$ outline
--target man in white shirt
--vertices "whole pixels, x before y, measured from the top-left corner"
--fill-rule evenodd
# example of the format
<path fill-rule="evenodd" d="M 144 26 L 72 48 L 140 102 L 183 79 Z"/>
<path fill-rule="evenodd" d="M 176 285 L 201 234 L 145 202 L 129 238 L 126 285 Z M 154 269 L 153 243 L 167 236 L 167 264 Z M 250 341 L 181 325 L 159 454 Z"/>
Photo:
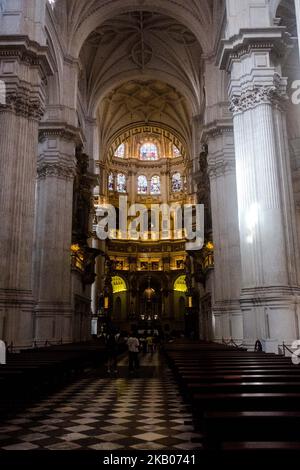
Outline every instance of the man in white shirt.
<path fill-rule="evenodd" d="M 132 333 L 127 340 L 128 349 L 129 355 L 129 372 L 132 373 L 140 368 L 139 367 L 139 351 L 140 343 L 135 332 L 132 332 Z"/>

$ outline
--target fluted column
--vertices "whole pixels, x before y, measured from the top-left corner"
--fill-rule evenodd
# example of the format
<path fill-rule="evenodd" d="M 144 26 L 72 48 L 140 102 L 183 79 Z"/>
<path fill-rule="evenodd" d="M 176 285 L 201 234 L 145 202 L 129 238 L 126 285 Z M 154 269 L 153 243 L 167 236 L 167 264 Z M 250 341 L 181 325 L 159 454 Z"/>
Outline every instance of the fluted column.
<path fill-rule="evenodd" d="M 210 181 L 210 197 L 210 201 L 212 224 L 212 232 L 214 244 L 214 270 L 212 275 L 213 285 L 212 306 L 214 338 L 219 342 L 224 338 L 239 341 L 243 339 L 243 326 L 242 315 L 240 307 L 241 269 L 237 197 L 236 180 L 235 153 L 232 118 L 229 112 L 227 85 L 228 81 L 227 75 L 215 66 L 215 56 L 205 60 L 205 75 L 206 107 L 204 119 L 205 125 L 199 131 L 202 145 L 207 144 L 208 153 L 207 168 Z M 202 160 L 206 156 L 203 152 L 200 159 L 200 168 L 202 175 L 200 184 L 204 189 L 206 185 L 206 165 Z"/>
<path fill-rule="evenodd" d="M 44 95 L 43 80 L 46 74 L 51 72 L 46 54 L 46 49 L 25 39 L 22 45 L 20 39 L 18 52 L 13 42 L 5 44 L 1 39 L 0 44 L 0 79 L 5 82 L 6 88 L 5 99 L 0 101 L 0 253 L 0 337 L 9 343 L 13 342 L 15 347 L 31 347 L 33 338 L 33 312 L 34 302 L 32 292 L 32 257 L 34 222 L 34 209 L 36 166 L 38 142 L 38 125 L 44 110 Z"/>
<path fill-rule="evenodd" d="M 296 219 L 298 235 L 298 240 L 300 240 L 300 138 L 295 139 L 290 139 L 290 145 L 293 153 L 292 164 L 292 174 L 294 194 L 295 204 L 296 215 Z"/>
<path fill-rule="evenodd" d="M 66 342 L 72 341 L 71 275 L 71 262 L 70 251 L 72 239 L 73 184 L 76 164 L 75 153 L 75 143 L 76 135 L 74 129 L 58 128 L 48 128 L 44 125 L 40 132 L 40 152 L 38 162 L 38 170 L 36 200 L 35 246 L 34 261 L 34 292 L 37 303 L 35 321 L 35 339 L 38 344 L 43 344 L 46 340 L 56 342 L 62 340 Z"/>
<path fill-rule="evenodd" d="M 240 281 L 241 271 L 237 198 L 235 159 L 233 128 L 231 124 L 226 125 L 217 125 L 213 126 L 207 126 L 205 133 L 209 151 L 208 162 L 208 169 L 210 180 L 213 237 L 214 245 L 214 302 L 213 309 L 215 332 L 215 339 L 219 341 L 223 338 L 238 341 L 243 339 L 243 321 L 240 306 L 240 293 L 241 285 Z"/>
<path fill-rule="evenodd" d="M 255 31 L 247 33 L 247 38 L 242 34 L 227 42 L 223 50 L 222 62 L 231 73 L 229 92 L 234 120 L 236 163 L 242 272 L 242 285 L 241 304 L 244 321 L 244 336 L 247 343 L 253 344 L 257 338 L 290 343 L 299 336 L 299 262 L 294 205 L 290 169 L 290 160 L 285 117 L 286 81 L 281 75 L 281 71 L 276 53 L 284 50 L 287 38 L 282 30 L 272 30 L 273 37 L 269 37 L 267 48 L 263 41 L 258 39 Z"/>

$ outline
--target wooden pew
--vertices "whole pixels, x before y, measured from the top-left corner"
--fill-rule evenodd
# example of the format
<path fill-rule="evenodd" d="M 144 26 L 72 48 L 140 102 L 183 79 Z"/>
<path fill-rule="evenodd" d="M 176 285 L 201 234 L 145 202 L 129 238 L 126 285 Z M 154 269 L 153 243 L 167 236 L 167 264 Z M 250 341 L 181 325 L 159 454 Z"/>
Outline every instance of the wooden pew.
<path fill-rule="evenodd" d="M 196 426 L 204 435 L 204 445 L 207 449 L 220 450 L 225 453 L 252 452 L 260 450 L 273 452 L 276 448 L 284 451 L 300 451 L 300 367 L 292 364 L 292 359 L 271 354 L 259 353 L 249 353 L 236 349 L 200 343 L 196 346 L 185 343 L 177 348 L 176 344 L 166 347 L 166 357 L 186 398 L 192 406 Z"/>

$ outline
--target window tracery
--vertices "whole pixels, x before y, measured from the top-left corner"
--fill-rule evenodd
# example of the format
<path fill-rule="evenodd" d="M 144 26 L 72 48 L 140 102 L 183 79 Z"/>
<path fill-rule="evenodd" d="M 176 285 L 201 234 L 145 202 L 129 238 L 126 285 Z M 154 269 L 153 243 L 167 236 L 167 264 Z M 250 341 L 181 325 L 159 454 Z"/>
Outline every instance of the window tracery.
<path fill-rule="evenodd" d="M 146 176 L 144 175 L 140 175 L 138 178 L 138 184 L 137 182 L 138 190 L 138 194 L 145 195 L 148 193 L 148 181 Z"/>
<path fill-rule="evenodd" d="M 183 190 L 183 181 L 181 173 L 177 172 L 178 173 L 174 173 L 172 177 L 172 191 L 175 192 L 179 192 Z"/>
<path fill-rule="evenodd" d="M 126 193 L 127 189 L 126 184 L 126 177 L 123 173 L 119 173 L 117 176 L 117 192 L 122 193 Z"/>
<path fill-rule="evenodd" d="M 141 160 L 150 161 L 158 160 L 159 156 L 158 155 L 158 150 L 157 145 L 150 142 L 143 144 L 140 149 L 140 158 Z"/>

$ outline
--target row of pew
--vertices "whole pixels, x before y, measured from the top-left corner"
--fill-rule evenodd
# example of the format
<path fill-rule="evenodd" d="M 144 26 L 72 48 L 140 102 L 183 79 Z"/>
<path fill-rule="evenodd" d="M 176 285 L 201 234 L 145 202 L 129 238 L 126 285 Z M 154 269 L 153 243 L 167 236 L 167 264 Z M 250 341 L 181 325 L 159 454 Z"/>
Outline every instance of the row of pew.
<path fill-rule="evenodd" d="M 94 342 L 81 344 L 59 345 L 40 349 L 26 350 L 19 353 L 7 353 L 7 365 L 0 365 L 0 418 L 23 408 L 26 404 L 63 386 L 90 368 L 100 366 L 106 361 L 106 354 L 104 345 Z"/>
<path fill-rule="evenodd" d="M 166 346 L 165 351 L 170 366 L 173 370 L 182 392 L 192 407 L 195 426 L 202 438 L 201 445 L 207 450 L 223 452 L 244 452 L 259 451 L 273 454 L 281 450 L 285 452 L 300 452 L 300 366 L 294 365 L 291 358 L 260 352 L 248 352 L 244 349 L 211 343 L 175 343 Z"/>

